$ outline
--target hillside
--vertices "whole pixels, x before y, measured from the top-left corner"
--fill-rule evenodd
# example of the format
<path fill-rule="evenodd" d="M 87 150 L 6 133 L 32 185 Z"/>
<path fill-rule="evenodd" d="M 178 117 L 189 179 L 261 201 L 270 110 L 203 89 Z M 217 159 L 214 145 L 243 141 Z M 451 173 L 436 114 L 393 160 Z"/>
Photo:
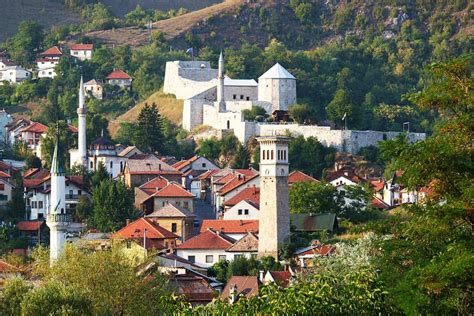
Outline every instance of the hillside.
<path fill-rule="evenodd" d="M 144 101 L 137 104 L 131 109 L 114 120 L 110 122 L 109 127 L 110 136 L 114 137 L 117 133 L 120 126 L 120 122 L 132 122 L 136 121 L 141 110 L 146 103 L 150 105 L 154 103 L 158 106 L 159 111 L 161 115 L 177 125 L 181 125 L 183 106 L 183 101 L 176 99 L 172 96 L 164 94 L 161 90 L 152 95 Z"/>
<path fill-rule="evenodd" d="M 198 24 L 202 21 L 212 16 L 225 13 L 232 10 L 244 3 L 244 0 L 227 0 L 224 2 L 220 3 L 195 11 L 179 16 L 153 23 L 153 29 L 162 31 L 167 39 L 171 39 L 182 34 Z M 145 29 L 137 27 L 126 27 L 108 30 L 93 31 L 85 34 L 85 35 L 96 39 L 109 46 L 113 46 L 125 44 L 132 46 L 139 46 L 148 44 L 149 31 Z"/>
<path fill-rule="evenodd" d="M 53 0 L 30 0 L 26 1 L 12 0 L 0 0 L 0 5 L 2 18 L 0 18 L 0 43 L 14 35 L 20 22 L 26 20 L 35 21 L 47 28 L 56 25 L 75 24 L 80 22 L 79 17 L 66 8 L 64 5 Z"/>

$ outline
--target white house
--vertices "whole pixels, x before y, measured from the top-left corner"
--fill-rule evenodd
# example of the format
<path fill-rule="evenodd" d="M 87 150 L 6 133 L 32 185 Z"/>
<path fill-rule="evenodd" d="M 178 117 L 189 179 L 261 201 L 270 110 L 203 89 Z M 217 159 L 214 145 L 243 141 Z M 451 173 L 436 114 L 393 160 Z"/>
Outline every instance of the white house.
<path fill-rule="evenodd" d="M 93 48 L 93 44 L 75 44 L 71 46 L 70 51 L 70 55 L 73 57 L 78 59 L 82 61 L 86 60 L 90 60 L 92 57 Z"/>
<path fill-rule="evenodd" d="M 86 96 L 92 96 L 97 99 L 102 100 L 103 96 L 103 84 L 99 81 L 95 79 L 92 79 L 84 83 L 84 88 Z"/>
<path fill-rule="evenodd" d="M 106 82 L 111 85 L 116 85 L 121 87 L 122 88 L 129 88 L 131 85 L 133 80 L 128 74 L 121 70 L 115 70 L 109 74 L 106 78 Z"/>
<path fill-rule="evenodd" d="M 225 220 L 259 220 L 259 205 L 249 200 L 242 200 L 235 205 L 228 209 L 224 211 L 223 218 Z"/>
<path fill-rule="evenodd" d="M 0 83 L 7 80 L 10 84 L 14 84 L 19 83 L 31 77 L 31 72 L 9 60 L 0 57 Z"/>
<path fill-rule="evenodd" d="M 176 169 L 183 173 L 182 184 L 187 190 L 191 192 L 194 196 L 199 197 L 201 193 L 201 180 L 199 176 L 209 170 L 215 170 L 220 168 L 217 166 L 207 158 L 199 156 L 195 156 L 191 158 L 186 160 L 182 160 L 172 165 Z"/>
<path fill-rule="evenodd" d="M 189 239 L 182 244 L 176 247 L 177 255 L 201 267 L 207 268 L 221 260 L 227 260 L 228 253 L 225 251 L 235 243 L 235 240 L 223 233 L 209 229 Z"/>
<path fill-rule="evenodd" d="M 124 170 L 126 161 L 129 159 L 118 155 L 115 144 L 112 141 L 105 137 L 101 137 L 93 141 L 90 145 L 90 149 L 88 158 L 89 162 L 89 171 L 96 171 L 100 163 L 104 165 L 111 178 L 115 178 Z"/>
<path fill-rule="evenodd" d="M 55 68 L 63 54 L 57 46 L 53 46 L 39 55 L 39 58 L 36 60 L 38 72 L 38 78 L 54 78 L 56 75 Z"/>
<path fill-rule="evenodd" d="M 26 127 L 31 124 L 31 121 L 27 119 L 23 118 L 19 118 L 9 123 L 5 126 L 5 142 L 10 145 L 14 145 L 17 141 L 21 140 L 22 132 L 22 130 Z"/>

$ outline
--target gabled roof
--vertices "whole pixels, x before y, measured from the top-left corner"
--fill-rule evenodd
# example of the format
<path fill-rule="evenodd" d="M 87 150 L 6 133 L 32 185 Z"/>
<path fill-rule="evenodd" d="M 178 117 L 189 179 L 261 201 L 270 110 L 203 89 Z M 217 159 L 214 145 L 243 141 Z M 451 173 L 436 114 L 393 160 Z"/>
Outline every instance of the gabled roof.
<path fill-rule="evenodd" d="M 253 176 L 248 176 L 237 174 L 219 190 L 220 195 L 224 195 L 241 186 L 247 183 L 256 178 L 260 175 L 256 174 L 252 175 Z"/>
<path fill-rule="evenodd" d="M 73 50 L 93 50 L 93 44 L 73 44 L 70 49 Z"/>
<path fill-rule="evenodd" d="M 38 122 L 31 122 L 31 124 L 22 129 L 22 132 L 43 133 L 46 133 L 48 129 L 48 127 Z"/>
<path fill-rule="evenodd" d="M 132 79 L 128 74 L 121 70 L 114 70 L 105 78 L 109 80 L 112 79 Z"/>
<path fill-rule="evenodd" d="M 320 244 L 318 245 L 312 245 L 304 248 L 298 249 L 295 251 L 295 255 L 299 257 L 304 256 L 326 256 L 334 252 L 337 249 L 333 246 L 329 245 Z"/>
<path fill-rule="evenodd" d="M 292 172 L 291 172 L 288 177 L 288 181 L 289 185 L 291 185 L 295 183 L 304 182 L 308 182 L 306 181 L 313 182 L 319 182 L 319 181 L 312 177 L 300 171 L 296 170 Z"/>
<path fill-rule="evenodd" d="M 19 231 L 36 231 L 41 227 L 44 222 L 45 221 L 38 220 L 36 221 L 22 221 L 18 222 L 17 226 Z"/>
<path fill-rule="evenodd" d="M 135 146 L 127 146 L 127 147 L 118 153 L 118 157 L 119 156 L 123 157 L 126 156 L 135 150 L 136 150 L 141 153 L 141 151 Z"/>
<path fill-rule="evenodd" d="M 318 214 L 307 213 L 309 214 L 290 214 L 290 222 L 292 226 L 294 226 L 296 231 L 312 232 L 325 230 L 328 231 L 333 231 L 336 225 L 336 214 L 332 213 Z"/>
<path fill-rule="evenodd" d="M 207 171 L 200 175 L 199 178 L 201 180 L 210 179 L 212 176 L 213 175 L 220 171 L 220 169 L 211 169 Z"/>
<path fill-rule="evenodd" d="M 231 234 L 229 233 L 237 234 L 241 234 L 239 233 L 245 234 L 249 232 L 258 232 L 259 226 L 259 220 L 203 220 L 200 231 L 203 232 L 207 231 L 209 228 L 217 231 L 221 231 L 226 234 Z"/>
<path fill-rule="evenodd" d="M 169 181 L 161 176 L 158 176 L 140 186 L 139 188 L 147 192 L 152 190 L 152 193 L 162 189 L 162 188 L 166 187 L 169 183 Z"/>
<path fill-rule="evenodd" d="M 62 54 L 61 50 L 56 46 L 54 46 L 39 54 L 42 56 L 61 56 Z"/>
<path fill-rule="evenodd" d="M 381 178 L 382 179 L 373 180 L 372 179 L 371 184 L 374 188 L 375 192 L 377 192 L 383 189 L 385 185 L 385 180 Z"/>
<path fill-rule="evenodd" d="M 172 167 L 178 170 L 180 170 L 187 166 L 191 164 L 195 161 L 201 157 L 197 156 L 193 156 L 192 158 L 185 160 L 178 161 L 178 162 L 172 165 Z"/>
<path fill-rule="evenodd" d="M 99 82 L 101 81 L 94 79 L 92 79 L 84 83 L 84 86 L 89 85 L 101 85 L 102 87 L 102 82 Z"/>
<path fill-rule="evenodd" d="M 165 187 L 158 191 L 151 196 L 156 197 L 187 197 L 192 198 L 195 196 L 194 195 L 175 182 L 171 182 Z"/>
<path fill-rule="evenodd" d="M 290 280 L 293 274 L 288 270 L 284 271 L 268 271 L 268 272 L 276 283 L 280 286 L 284 287 L 284 288 L 288 287 Z"/>
<path fill-rule="evenodd" d="M 228 200 L 223 204 L 226 206 L 231 207 L 235 205 L 244 200 L 250 202 L 254 204 L 259 205 L 260 199 L 260 188 L 259 188 L 255 186 L 251 186 L 242 190 L 242 191 L 238 193 L 233 197 Z"/>
<path fill-rule="evenodd" d="M 68 124 L 68 128 L 70 132 L 71 131 L 73 133 L 78 133 L 78 129 L 74 126 L 70 124 Z"/>
<path fill-rule="evenodd" d="M 225 184 L 234 178 L 234 174 L 233 173 L 229 173 L 227 174 L 215 181 L 214 180 L 214 184 L 220 184 L 224 185 Z"/>
<path fill-rule="evenodd" d="M 2 260 L 0 260 L 0 273 L 20 273 L 21 271 L 20 269 Z"/>
<path fill-rule="evenodd" d="M 115 238 L 122 238 L 129 239 L 142 238 L 144 234 L 144 230 L 147 229 L 146 236 L 147 238 L 152 239 L 178 238 L 178 236 L 162 227 L 148 218 L 139 218 L 139 219 L 131 223 L 115 233 L 110 237 Z"/>
<path fill-rule="evenodd" d="M 32 175 L 40 170 L 39 168 L 32 168 L 28 169 L 24 172 L 23 177 L 26 178 Z"/>
<path fill-rule="evenodd" d="M 139 160 L 129 159 L 126 163 L 126 168 L 130 174 L 157 174 L 155 175 L 164 174 L 182 174 L 182 173 L 164 162 L 158 159 L 153 159 Z"/>
<path fill-rule="evenodd" d="M 366 181 L 361 177 L 356 174 L 351 170 L 347 170 L 341 169 L 340 170 L 333 172 L 326 177 L 327 181 L 330 182 L 337 179 L 341 177 L 343 177 L 355 183 L 361 183 Z"/>
<path fill-rule="evenodd" d="M 163 207 L 157 210 L 146 216 L 148 218 L 159 218 L 168 217 L 172 218 L 181 217 L 183 218 L 188 217 L 195 217 L 195 215 L 189 211 L 184 208 L 170 204 L 168 204 Z"/>
<path fill-rule="evenodd" d="M 295 79 L 295 77 L 290 73 L 282 66 L 278 63 L 276 63 L 276 64 L 259 77 L 259 79 Z"/>
<path fill-rule="evenodd" d="M 10 178 L 12 177 L 8 174 L 2 171 L 0 171 L 0 178 Z"/>
<path fill-rule="evenodd" d="M 231 293 L 233 288 L 235 287 L 237 294 L 236 292 L 237 297 L 242 296 L 249 298 L 255 296 L 259 294 L 259 287 L 258 278 L 255 276 L 232 276 L 228 281 L 221 294 L 221 299 L 228 299 Z"/>
<path fill-rule="evenodd" d="M 228 252 L 257 252 L 258 250 L 258 237 L 256 234 L 252 232 L 248 232 L 244 237 L 239 240 L 226 250 Z"/>
<path fill-rule="evenodd" d="M 382 200 L 376 197 L 374 197 L 372 201 L 372 206 L 378 209 L 385 210 L 389 209 L 390 207 L 389 205 Z"/>
<path fill-rule="evenodd" d="M 201 233 L 189 239 L 182 244 L 176 247 L 178 249 L 220 249 L 224 250 L 229 248 L 235 241 L 234 239 L 228 236 L 223 233 L 209 229 L 210 230 L 201 231 Z"/>

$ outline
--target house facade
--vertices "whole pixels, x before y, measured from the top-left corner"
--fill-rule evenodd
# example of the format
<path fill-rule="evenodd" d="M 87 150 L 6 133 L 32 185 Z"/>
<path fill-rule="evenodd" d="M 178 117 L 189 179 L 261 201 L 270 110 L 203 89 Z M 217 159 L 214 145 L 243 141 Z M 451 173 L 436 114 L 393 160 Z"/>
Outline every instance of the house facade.
<path fill-rule="evenodd" d="M 86 60 L 90 60 L 92 57 L 93 48 L 93 44 L 75 44 L 70 47 L 70 55 L 73 57 L 78 59 L 82 61 Z"/>

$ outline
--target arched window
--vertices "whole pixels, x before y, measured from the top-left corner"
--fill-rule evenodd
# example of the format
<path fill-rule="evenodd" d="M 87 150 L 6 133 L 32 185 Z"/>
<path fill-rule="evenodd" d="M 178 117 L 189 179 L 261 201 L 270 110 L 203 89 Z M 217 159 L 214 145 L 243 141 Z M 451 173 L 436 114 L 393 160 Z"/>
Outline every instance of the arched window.
<path fill-rule="evenodd" d="M 267 159 L 265 157 L 265 150 L 262 150 L 262 160 L 263 160 Z"/>

